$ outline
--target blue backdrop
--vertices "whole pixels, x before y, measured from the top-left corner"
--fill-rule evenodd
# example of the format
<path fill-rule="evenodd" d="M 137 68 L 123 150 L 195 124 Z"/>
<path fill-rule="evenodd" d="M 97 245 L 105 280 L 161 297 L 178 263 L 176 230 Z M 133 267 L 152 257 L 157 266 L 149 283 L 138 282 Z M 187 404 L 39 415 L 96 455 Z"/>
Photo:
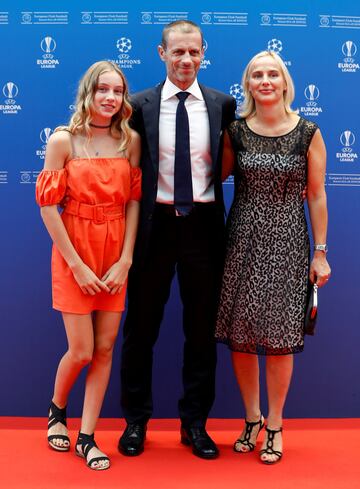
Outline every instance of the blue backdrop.
<path fill-rule="evenodd" d="M 0 244 L 1 276 L 0 415 L 31 416 L 45 415 L 52 391 L 56 366 L 66 346 L 65 337 L 60 314 L 51 309 L 50 266 L 50 240 L 40 218 L 34 199 L 34 183 L 43 163 L 46 141 L 54 128 L 69 119 L 79 77 L 91 63 L 101 59 L 112 59 L 123 68 L 132 92 L 154 85 L 164 78 L 164 67 L 156 52 L 164 24 L 177 19 L 191 19 L 202 26 L 206 42 L 206 51 L 199 78 L 203 83 L 232 94 L 240 104 L 242 96 L 241 75 L 245 64 L 256 52 L 268 48 L 280 53 L 292 73 L 296 87 L 295 107 L 304 115 L 320 125 L 328 150 L 327 186 L 330 220 L 328 241 L 333 274 L 328 286 L 320 291 L 320 315 L 316 337 L 306 339 L 305 352 L 296 357 L 295 371 L 285 414 L 289 417 L 357 417 L 360 406 L 358 374 L 360 370 L 359 338 L 360 257 L 359 204 L 360 170 L 358 158 L 360 130 L 359 110 L 360 38 L 360 9 L 358 0 L 279 1 L 273 2 L 251 0 L 223 1 L 142 1 L 123 3 L 116 1 L 29 1 L 1 2 L 0 23 L 0 104 L 1 146 L 0 161 L 1 237 Z M 181 310 L 175 282 L 155 355 L 154 376 L 155 417 L 177 417 L 177 400 L 181 392 L 180 374 L 182 351 Z M 226 348 L 220 345 L 216 401 L 211 415 L 217 417 L 238 417 L 244 414 Z M 113 418 L 119 415 L 119 377 L 120 335 L 114 355 L 113 371 L 102 414 Z M 80 416 L 83 391 L 83 376 L 70 396 L 69 411 L 70 416 Z M 225 188 L 227 204 L 232 200 L 232 183 L 227 181 Z"/>

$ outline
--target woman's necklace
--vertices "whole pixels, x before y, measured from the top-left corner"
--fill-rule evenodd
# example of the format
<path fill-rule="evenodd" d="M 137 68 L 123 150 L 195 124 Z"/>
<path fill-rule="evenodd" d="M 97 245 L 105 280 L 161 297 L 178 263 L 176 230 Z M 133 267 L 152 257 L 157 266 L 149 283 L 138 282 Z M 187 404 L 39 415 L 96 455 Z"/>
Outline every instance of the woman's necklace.
<path fill-rule="evenodd" d="M 99 157 L 101 152 L 100 150 L 96 149 L 91 138 L 89 141 L 89 139 L 84 142 L 83 147 L 85 153 L 87 157 L 87 158 L 91 159 L 91 157 Z M 89 148 L 91 154 L 92 152 L 94 156 L 91 156 L 88 151 Z"/>
<path fill-rule="evenodd" d="M 104 150 L 97 147 L 94 144 L 94 140 L 93 139 L 89 139 L 85 145 L 86 147 L 87 145 L 91 153 L 93 153 L 95 157 L 99 157 L 103 155 L 104 154 Z M 105 154 L 109 154 L 109 145 L 106 145 L 105 148 Z"/>
<path fill-rule="evenodd" d="M 98 157 L 100 155 L 100 151 L 95 148 L 92 142 L 92 140 L 89 141 L 89 146 L 91 150 L 92 150 L 96 157 Z"/>
<path fill-rule="evenodd" d="M 105 134 L 102 133 L 100 137 L 98 138 L 91 137 L 91 139 L 88 139 L 85 145 L 87 145 L 92 153 L 93 153 L 95 157 L 99 157 L 103 151 L 103 149 L 98 149 L 96 140 L 101 145 L 102 142 L 104 146 L 104 137 L 105 139 L 105 144 L 107 147 L 106 142 L 106 138 Z M 91 126 L 99 128 L 108 128 L 111 126 L 98 126 L 90 124 Z"/>

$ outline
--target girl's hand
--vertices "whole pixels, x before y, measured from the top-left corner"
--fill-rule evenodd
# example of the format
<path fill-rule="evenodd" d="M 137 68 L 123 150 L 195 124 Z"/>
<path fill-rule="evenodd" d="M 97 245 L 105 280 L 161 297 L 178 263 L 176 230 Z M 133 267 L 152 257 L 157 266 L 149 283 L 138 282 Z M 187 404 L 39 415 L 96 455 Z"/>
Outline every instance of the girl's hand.
<path fill-rule="evenodd" d="M 72 269 L 73 274 L 76 281 L 84 294 L 94 295 L 102 290 L 109 292 L 111 291 L 108 286 L 96 276 L 96 275 L 85 263 L 81 263 L 81 264 L 74 267 Z"/>
<path fill-rule="evenodd" d="M 107 286 L 109 291 L 111 295 L 118 293 L 120 293 L 127 280 L 129 268 L 130 268 L 131 264 L 124 261 L 120 260 L 114 263 L 104 275 L 102 278 L 103 283 Z"/>

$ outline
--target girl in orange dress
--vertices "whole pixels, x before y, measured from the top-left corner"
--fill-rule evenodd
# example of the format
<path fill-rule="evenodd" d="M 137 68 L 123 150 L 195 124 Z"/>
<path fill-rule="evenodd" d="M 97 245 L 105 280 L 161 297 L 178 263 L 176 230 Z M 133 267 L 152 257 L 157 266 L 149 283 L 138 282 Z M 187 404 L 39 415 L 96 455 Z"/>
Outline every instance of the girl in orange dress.
<path fill-rule="evenodd" d="M 48 141 L 44 168 L 37 179 L 36 196 L 44 223 L 53 241 L 52 264 L 52 285 L 53 307 L 62 312 L 69 348 L 58 365 L 53 396 L 49 410 L 48 445 L 56 451 L 69 451 L 70 445 L 66 423 L 66 406 L 69 393 L 82 368 L 89 364 L 86 382 L 81 428 L 75 447 L 76 454 L 85 458 L 88 466 L 96 470 L 104 470 L 110 466 L 109 458 L 96 447 L 94 433 L 110 374 L 113 349 L 124 307 L 128 272 L 131 265 L 139 213 L 139 201 L 141 197 L 140 140 L 138 134 L 130 129 L 128 122 L 132 112 L 128 99 L 127 82 L 121 70 L 113 63 L 102 61 L 94 64 L 87 70 L 79 85 L 75 112 L 67 127 L 58 128 Z M 61 203 L 65 208 L 59 214 L 57 206 Z"/>

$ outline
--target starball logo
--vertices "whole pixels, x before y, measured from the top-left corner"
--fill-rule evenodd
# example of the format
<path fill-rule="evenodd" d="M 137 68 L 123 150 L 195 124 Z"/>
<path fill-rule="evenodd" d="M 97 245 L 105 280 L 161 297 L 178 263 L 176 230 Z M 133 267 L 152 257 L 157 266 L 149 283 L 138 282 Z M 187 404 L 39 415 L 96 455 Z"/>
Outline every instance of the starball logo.
<path fill-rule="evenodd" d="M 311 116 L 316 117 L 323 112 L 322 108 L 319 104 L 318 100 L 320 96 L 320 91 L 318 87 L 314 84 L 310 84 L 304 88 L 304 95 L 306 100 L 305 105 L 301 106 L 300 109 L 301 114 L 306 117 Z"/>
<path fill-rule="evenodd" d="M 40 47 L 43 53 L 41 58 L 36 60 L 36 64 L 42 69 L 52 69 L 56 68 L 59 64 L 59 59 L 55 57 L 54 53 L 56 49 L 57 45 L 55 39 L 49 36 L 47 36 L 42 39 L 40 43 Z"/>
<path fill-rule="evenodd" d="M 282 41 L 274 38 L 270 40 L 269 39 L 267 47 L 269 51 L 272 51 L 276 53 L 276 54 L 280 54 L 283 49 L 283 46 Z"/>
<path fill-rule="evenodd" d="M 21 105 L 16 102 L 19 91 L 18 86 L 14 82 L 10 81 L 3 85 L 2 92 L 5 98 L 4 103 L 0 105 L 0 111 L 4 114 L 17 114 L 21 109 Z"/>
<path fill-rule="evenodd" d="M 340 135 L 339 139 L 342 146 L 341 151 L 336 153 L 336 158 L 341 162 L 355 162 L 358 158 L 357 152 L 355 151 L 354 147 L 356 139 L 354 132 L 349 129 L 345 129 Z"/>
<path fill-rule="evenodd" d="M 285 65 L 287 66 L 291 66 L 291 61 L 287 60 L 285 62 L 282 52 L 284 48 L 283 43 L 281 40 L 274 38 L 270 40 L 269 40 L 267 44 L 267 49 L 268 51 L 272 51 L 277 54 L 282 58 Z"/>
<path fill-rule="evenodd" d="M 120 53 L 128 53 L 132 48 L 132 43 L 130 39 L 129 38 L 121 37 L 122 38 L 118 39 L 116 45 Z"/>
<path fill-rule="evenodd" d="M 359 71 L 359 63 L 356 61 L 355 56 L 357 52 L 357 46 L 352 40 L 348 40 L 342 44 L 341 50 L 344 57 L 342 62 L 338 62 L 338 68 L 343 72 L 349 72 L 353 73 Z"/>
<path fill-rule="evenodd" d="M 134 66 L 141 64 L 141 59 L 136 59 L 131 57 L 129 53 L 133 50 L 133 43 L 131 39 L 126 37 L 122 37 L 117 39 L 115 43 L 117 49 L 119 53 L 117 59 L 109 60 L 115 63 L 122 69 L 133 69 Z"/>
<path fill-rule="evenodd" d="M 242 85 L 238 83 L 235 83 L 230 86 L 229 92 L 232 97 L 236 100 L 236 102 L 237 110 L 236 108 L 237 113 L 240 113 L 241 106 L 244 100 L 244 93 Z"/>

